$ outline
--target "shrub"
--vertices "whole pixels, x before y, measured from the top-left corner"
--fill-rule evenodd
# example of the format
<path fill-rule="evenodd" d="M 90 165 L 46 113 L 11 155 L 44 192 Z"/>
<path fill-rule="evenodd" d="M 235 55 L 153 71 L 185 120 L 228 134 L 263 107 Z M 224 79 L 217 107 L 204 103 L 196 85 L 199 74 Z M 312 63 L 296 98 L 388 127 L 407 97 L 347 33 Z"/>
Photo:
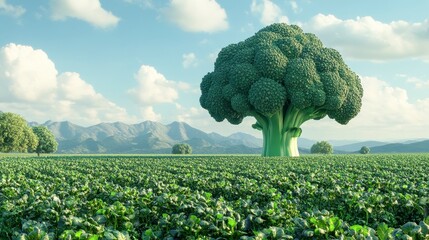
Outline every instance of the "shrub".
<path fill-rule="evenodd" d="M 192 154 L 192 148 L 189 144 L 183 143 L 179 143 L 181 144 L 175 144 L 172 149 L 172 154 Z"/>
<path fill-rule="evenodd" d="M 362 154 L 368 154 L 370 152 L 370 148 L 366 146 L 363 146 L 360 150 L 359 152 Z"/>
<path fill-rule="evenodd" d="M 321 141 L 316 143 L 311 147 L 311 153 L 314 154 L 332 154 L 333 152 L 333 148 L 331 144 L 329 142 L 325 141 Z"/>

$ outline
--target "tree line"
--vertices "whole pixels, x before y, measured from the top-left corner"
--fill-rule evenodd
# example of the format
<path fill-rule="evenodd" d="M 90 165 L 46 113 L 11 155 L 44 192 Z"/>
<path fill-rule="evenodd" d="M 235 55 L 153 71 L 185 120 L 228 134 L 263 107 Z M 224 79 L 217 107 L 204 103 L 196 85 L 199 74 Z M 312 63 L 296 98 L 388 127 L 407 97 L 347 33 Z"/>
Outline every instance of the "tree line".
<path fill-rule="evenodd" d="M 52 153 L 56 151 L 58 147 L 58 144 L 52 132 L 45 126 L 37 126 L 31 127 L 23 117 L 17 114 L 8 112 L 8 113 L 0 112 L 0 152 L 24 152 L 37 153 L 38 156 L 43 153 Z"/>

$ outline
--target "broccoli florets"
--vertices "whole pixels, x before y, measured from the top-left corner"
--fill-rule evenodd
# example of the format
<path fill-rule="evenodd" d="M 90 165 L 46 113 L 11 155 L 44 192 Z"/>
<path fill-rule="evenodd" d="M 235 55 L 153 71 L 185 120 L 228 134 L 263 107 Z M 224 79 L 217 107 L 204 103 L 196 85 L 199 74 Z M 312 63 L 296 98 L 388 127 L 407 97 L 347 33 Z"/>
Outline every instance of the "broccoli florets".
<path fill-rule="evenodd" d="M 210 115 L 217 121 L 222 121 L 226 119 L 233 124 L 240 124 L 245 116 L 255 117 L 257 121 L 252 127 L 262 130 L 264 139 L 264 156 L 279 155 L 298 156 L 297 139 L 302 131 L 300 127 L 305 121 L 312 119 L 319 120 L 327 115 L 341 124 L 345 124 L 360 112 L 363 91 L 359 77 L 345 64 L 341 56 L 336 50 L 324 47 L 321 41 L 313 34 L 304 32 L 297 26 L 280 23 L 268 26 L 260 30 L 253 36 L 241 42 L 227 46 L 220 51 L 215 63 L 214 71 L 207 74 L 203 79 L 200 86 L 202 94 L 200 98 L 201 106 L 209 111 Z"/>
<path fill-rule="evenodd" d="M 271 79 L 267 78 L 262 78 L 254 83 L 249 91 L 248 97 L 250 104 L 254 107 L 256 111 L 266 116 L 270 116 L 275 113 L 279 111 L 285 103 L 286 99 L 286 91 L 283 86 L 279 83 Z"/>

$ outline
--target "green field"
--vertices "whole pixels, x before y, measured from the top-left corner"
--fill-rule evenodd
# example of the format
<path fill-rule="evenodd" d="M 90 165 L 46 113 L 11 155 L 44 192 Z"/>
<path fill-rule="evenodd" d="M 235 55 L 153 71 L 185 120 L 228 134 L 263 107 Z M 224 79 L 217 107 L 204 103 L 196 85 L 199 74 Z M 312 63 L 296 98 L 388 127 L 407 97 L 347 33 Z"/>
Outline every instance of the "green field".
<path fill-rule="evenodd" d="M 429 239 L 429 154 L 403 155 L 352 155 L 306 156 L 298 158 L 266 158 L 251 156 L 194 156 L 190 157 L 156 156 L 88 156 L 16 157 L 9 155 L 0 157 L 0 239 L 294 239 L 377 239 L 393 239 Z"/>

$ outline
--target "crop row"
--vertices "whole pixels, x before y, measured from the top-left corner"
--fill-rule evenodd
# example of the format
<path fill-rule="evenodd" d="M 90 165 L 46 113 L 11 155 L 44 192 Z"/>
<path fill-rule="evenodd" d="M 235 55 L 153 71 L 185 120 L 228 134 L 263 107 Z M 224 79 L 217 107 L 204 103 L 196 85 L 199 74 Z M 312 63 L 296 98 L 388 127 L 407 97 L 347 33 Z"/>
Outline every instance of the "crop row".
<path fill-rule="evenodd" d="M 230 156 L 170 157 L 94 156 L 90 157 L 62 156 L 43 158 L 20 158 L 6 157 L 0 158 L 0 239 L 167 239 L 204 239 L 219 238 L 234 239 L 271 238 L 276 239 L 325 237 L 358 239 L 364 237 L 385 235 L 423 239 L 429 236 L 429 218 L 423 221 L 428 216 L 429 200 L 429 155 L 416 155 L 326 156 L 291 158 L 271 158 Z"/>

